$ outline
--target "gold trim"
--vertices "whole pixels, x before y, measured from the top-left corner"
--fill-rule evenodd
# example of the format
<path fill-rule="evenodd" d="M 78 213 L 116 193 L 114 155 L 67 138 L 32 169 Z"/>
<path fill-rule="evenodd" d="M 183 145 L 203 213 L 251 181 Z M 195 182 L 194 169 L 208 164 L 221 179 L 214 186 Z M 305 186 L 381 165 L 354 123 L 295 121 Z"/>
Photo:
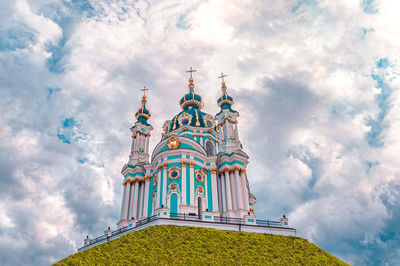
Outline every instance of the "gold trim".
<path fill-rule="evenodd" d="M 172 167 L 168 169 L 168 176 L 169 180 L 176 180 L 180 178 L 181 169 L 174 165 L 173 167 L 172 165 Z M 179 174 L 175 177 L 172 177 L 171 174 L 173 171 L 177 171 L 178 173 Z"/>
<path fill-rule="evenodd" d="M 194 162 L 189 162 L 190 168 L 194 168 L 195 164 Z"/>
<path fill-rule="evenodd" d="M 178 120 L 180 126 L 186 126 L 191 124 L 192 119 L 192 115 L 189 114 L 185 112 L 181 114 L 177 120 Z M 186 118 L 187 120 L 188 118 L 188 122 L 187 125 L 182 124 L 182 120 Z"/>
<path fill-rule="evenodd" d="M 201 168 L 195 171 L 195 176 L 196 180 L 202 184 L 204 184 L 205 179 L 205 175 L 202 169 Z M 203 179 L 199 179 L 198 176 L 199 174 L 202 178 Z"/>
<path fill-rule="evenodd" d="M 172 137 L 168 139 L 167 144 L 167 145 L 169 148 L 170 149 L 175 149 L 179 148 L 181 143 L 179 139 L 174 137 L 174 134 Z"/>

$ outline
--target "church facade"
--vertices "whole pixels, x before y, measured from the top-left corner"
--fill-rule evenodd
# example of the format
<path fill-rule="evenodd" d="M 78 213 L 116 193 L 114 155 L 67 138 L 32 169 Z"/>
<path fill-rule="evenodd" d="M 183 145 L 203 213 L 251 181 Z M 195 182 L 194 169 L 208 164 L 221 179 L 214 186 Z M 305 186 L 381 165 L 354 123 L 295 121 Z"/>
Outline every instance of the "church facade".
<path fill-rule="evenodd" d="M 148 217 L 156 215 L 160 217 L 172 217 L 180 215 L 196 216 L 211 221 L 217 217 L 224 217 L 245 219 L 246 223 L 255 222 L 254 206 L 257 200 L 250 192 L 247 174 L 248 156 L 244 151 L 239 138 L 238 121 L 239 113 L 233 109 L 234 101 L 228 93 L 223 74 L 222 79 L 221 95 L 217 101 L 220 111 L 214 116 L 203 111 L 203 105 L 202 97 L 195 92 L 194 80 L 191 73 L 195 70 L 190 70 L 188 90 L 179 101 L 182 110 L 170 120 L 164 121 L 162 138 L 151 153 L 149 149 L 149 141 L 153 128 L 149 121 L 151 114 L 146 106 L 147 100 L 145 89 L 141 105 L 135 116 L 137 120 L 131 129 L 132 135 L 131 153 L 121 172 L 123 176 L 123 193 L 120 217 L 118 228 L 124 227 Z"/>

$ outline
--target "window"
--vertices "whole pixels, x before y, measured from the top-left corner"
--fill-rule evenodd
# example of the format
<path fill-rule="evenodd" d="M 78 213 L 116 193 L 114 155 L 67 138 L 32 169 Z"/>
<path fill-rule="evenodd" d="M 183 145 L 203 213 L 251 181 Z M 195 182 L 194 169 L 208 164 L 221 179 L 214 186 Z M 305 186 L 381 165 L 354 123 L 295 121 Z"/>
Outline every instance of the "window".
<path fill-rule="evenodd" d="M 206 150 L 207 156 L 214 156 L 214 147 L 211 141 L 206 141 Z"/>

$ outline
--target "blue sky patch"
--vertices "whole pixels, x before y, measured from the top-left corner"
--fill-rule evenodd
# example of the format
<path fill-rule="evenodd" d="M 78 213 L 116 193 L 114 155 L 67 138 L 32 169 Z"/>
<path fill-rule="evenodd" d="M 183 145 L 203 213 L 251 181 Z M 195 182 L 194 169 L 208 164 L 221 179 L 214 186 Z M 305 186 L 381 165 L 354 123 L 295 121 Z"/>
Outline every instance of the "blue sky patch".
<path fill-rule="evenodd" d="M 379 10 L 377 6 L 377 4 L 375 0 L 362 0 L 361 5 L 362 8 L 365 13 L 371 14 L 375 14 L 379 12 Z"/>
<path fill-rule="evenodd" d="M 57 131 L 57 136 L 61 141 L 65 143 L 70 144 L 73 142 L 77 142 L 81 140 L 85 139 L 87 134 L 81 131 L 81 124 L 75 118 L 71 117 L 68 118 L 66 118 L 61 122 L 62 126 L 62 127 L 58 128 Z"/>
<path fill-rule="evenodd" d="M 376 70 L 370 76 L 377 82 L 375 87 L 380 89 L 380 93 L 376 96 L 375 101 L 380 110 L 376 118 L 367 118 L 366 125 L 372 129 L 366 135 L 367 140 L 369 145 L 373 147 L 382 147 L 384 144 L 381 135 L 382 130 L 386 127 L 384 120 L 387 113 L 392 107 L 390 100 L 392 89 L 386 80 L 387 71 L 386 71 L 390 64 L 388 58 L 380 58 L 376 63 Z"/>
<path fill-rule="evenodd" d="M 0 51 L 5 50 L 14 50 L 27 48 L 32 44 L 36 42 L 36 38 L 34 34 L 31 29 L 23 25 L 19 25 L 18 27 L 11 28 L 7 30 L 4 30 L 0 31 Z"/>
<path fill-rule="evenodd" d="M 189 24 L 187 20 L 188 12 L 187 13 L 181 14 L 177 17 L 176 27 L 183 30 L 187 30 L 190 29 L 191 25 Z"/>

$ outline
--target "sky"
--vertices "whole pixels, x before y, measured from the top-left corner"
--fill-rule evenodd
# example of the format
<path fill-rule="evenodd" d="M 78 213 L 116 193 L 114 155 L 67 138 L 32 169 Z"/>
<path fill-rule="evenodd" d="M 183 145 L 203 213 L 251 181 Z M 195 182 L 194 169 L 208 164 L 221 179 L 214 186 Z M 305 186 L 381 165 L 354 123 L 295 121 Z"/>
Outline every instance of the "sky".
<path fill-rule="evenodd" d="M 216 102 L 221 93 L 219 75 L 225 72 L 228 92 L 235 100 L 234 109 L 240 112 L 239 135 L 250 160 L 247 170 L 252 193 L 257 197 L 256 214 L 258 218 L 276 220 L 285 213 L 298 236 L 306 238 L 336 256 L 355 265 L 400 265 L 400 61 L 400 2 L 396 0 L 335 0 L 203 1 L 45 0 L 0 0 L 0 265 L 48 265 L 68 256 L 82 246 L 85 235 L 98 236 L 109 226 L 116 228 L 119 216 L 122 193 L 122 166 L 127 163 L 131 145 L 130 128 L 135 121 L 134 114 L 140 106 L 141 89 L 148 86 L 148 107 L 153 115 L 149 121 L 154 127 L 151 138 L 151 148 L 160 141 L 163 122 L 175 116 L 180 110 L 178 101 L 187 91 L 189 66 L 198 70 L 194 75 L 196 93 L 202 95 L 206 113 L 216 114 L 219 110 Z"/>

